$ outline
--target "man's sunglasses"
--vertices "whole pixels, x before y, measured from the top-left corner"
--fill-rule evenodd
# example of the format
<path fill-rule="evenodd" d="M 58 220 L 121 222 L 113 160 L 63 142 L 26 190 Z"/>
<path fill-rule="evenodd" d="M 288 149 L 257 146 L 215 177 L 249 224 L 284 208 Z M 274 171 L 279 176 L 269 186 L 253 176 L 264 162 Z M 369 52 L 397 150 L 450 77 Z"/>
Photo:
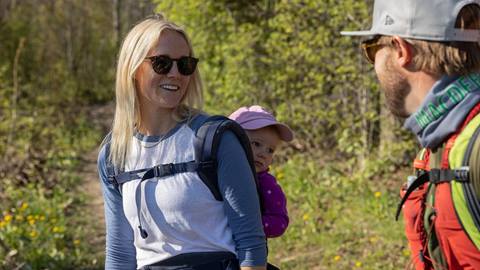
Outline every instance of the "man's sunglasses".
<path fill-rule="evenodd" d="M 160 55 L 156 56 L 153 56 L 145 58 L 151 60 L 153 70 L 158 74 L 166 75 L 171 69 L 175 60 L 179 73 L 185 76 L 193 74 L 196 68 L 199 59 L 189 56 L 183 56 L 179 58 L 175 59 L 169 57 L 165 55 Z"/>
<path fill-rule="evenodd" d="M 375 38 L 363 41 L 361 44 L 361 47 L 365 56 L 369 63 L 374 64 L 375 62 L 375 56 L 378 51 L 384 46 L 386 45 L 379 43 L 379 37 L 375 37 Z"/>

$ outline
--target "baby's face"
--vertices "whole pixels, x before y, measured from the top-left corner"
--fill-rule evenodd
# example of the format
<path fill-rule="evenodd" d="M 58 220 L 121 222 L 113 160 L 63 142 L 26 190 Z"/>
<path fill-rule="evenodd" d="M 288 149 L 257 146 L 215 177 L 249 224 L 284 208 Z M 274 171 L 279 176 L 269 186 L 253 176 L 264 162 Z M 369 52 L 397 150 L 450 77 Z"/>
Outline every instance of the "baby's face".
<path fill-rule="evenodd" d="M 282 142 L 280 138 L 275 127 L 268 126 L 263 128 L 255 130 L 246 130 L 251 143 L 254 158 L 255 168 L 257 173 L 266 170 L 272 164 L 273 158 L 274 153 L 278 146 Z"/>

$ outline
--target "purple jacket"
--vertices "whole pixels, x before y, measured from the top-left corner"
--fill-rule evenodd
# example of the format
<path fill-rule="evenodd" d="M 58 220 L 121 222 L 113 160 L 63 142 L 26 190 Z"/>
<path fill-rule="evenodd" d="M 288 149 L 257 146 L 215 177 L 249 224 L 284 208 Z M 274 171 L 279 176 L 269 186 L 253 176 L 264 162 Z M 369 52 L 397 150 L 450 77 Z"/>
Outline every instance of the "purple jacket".
<path fill-rule="evenodd" d="M 274 176 L 273 176 L 266 171 L 264 171 L 257 174 L 262 205 L 262 218 L 263 226 L 266 237 L 271 238 L 281 236 L 285 231 L 288 226 L 289 220 L 286 205 L 286 198 L 281 188 L 278 184 Z"/>

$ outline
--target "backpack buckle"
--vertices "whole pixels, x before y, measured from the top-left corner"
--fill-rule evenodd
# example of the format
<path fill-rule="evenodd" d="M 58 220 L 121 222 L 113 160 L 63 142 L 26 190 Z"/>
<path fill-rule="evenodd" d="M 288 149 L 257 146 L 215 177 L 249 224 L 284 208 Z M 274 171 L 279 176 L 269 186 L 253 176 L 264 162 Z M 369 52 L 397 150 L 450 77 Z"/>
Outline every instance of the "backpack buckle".
<path fill-rule="evenodd" d="M 154 177 L 163 177 L 167 176 L 172 175 L 175 173 L 175 168 L 173 163 L 168 163 L 170 164 L 164 164 L 156 166 L 155 166 L 153 171 Z"/>
<path fill-rule="evenodd" d="M 455 180 L 462 182 L 468 182 L 469 180 L 469 168 L 468 166 L 464 166 L 453 170 L 455 176 Z"/>
<path fill-rule="evenodd" d="M 111 175 L 107 176 L 107 178 L 109 183 L 117 186 L 119 185 L 116 179 L 115 175 Z"/>

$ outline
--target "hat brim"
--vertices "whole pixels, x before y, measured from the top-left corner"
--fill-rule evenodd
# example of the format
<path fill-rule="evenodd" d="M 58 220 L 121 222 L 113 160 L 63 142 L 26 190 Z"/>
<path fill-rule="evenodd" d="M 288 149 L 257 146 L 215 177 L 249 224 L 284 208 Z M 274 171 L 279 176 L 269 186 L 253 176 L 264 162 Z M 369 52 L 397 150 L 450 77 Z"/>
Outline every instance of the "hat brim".
<path fill-rule="evenodd" d="M 341 31 L 340 34 L 346 36 L 374 36 L 378 34 L 372 31 L 368 30 L 369 31 Z"/>
<path fill-rule="evenodd" d="M 293 133 L 292 131 L 287 125 L 280 123 L 272 121 L 265 121 L 265 120 L 259 125 L 257 121 L 241 124 L 244 129 L 247 130 L 253 130 L 258 129 L 269 126 L 273 126 L 277 128 L 279 135 L 281 140 L 288 142 L 292 141 L 293 139 Z"/>

